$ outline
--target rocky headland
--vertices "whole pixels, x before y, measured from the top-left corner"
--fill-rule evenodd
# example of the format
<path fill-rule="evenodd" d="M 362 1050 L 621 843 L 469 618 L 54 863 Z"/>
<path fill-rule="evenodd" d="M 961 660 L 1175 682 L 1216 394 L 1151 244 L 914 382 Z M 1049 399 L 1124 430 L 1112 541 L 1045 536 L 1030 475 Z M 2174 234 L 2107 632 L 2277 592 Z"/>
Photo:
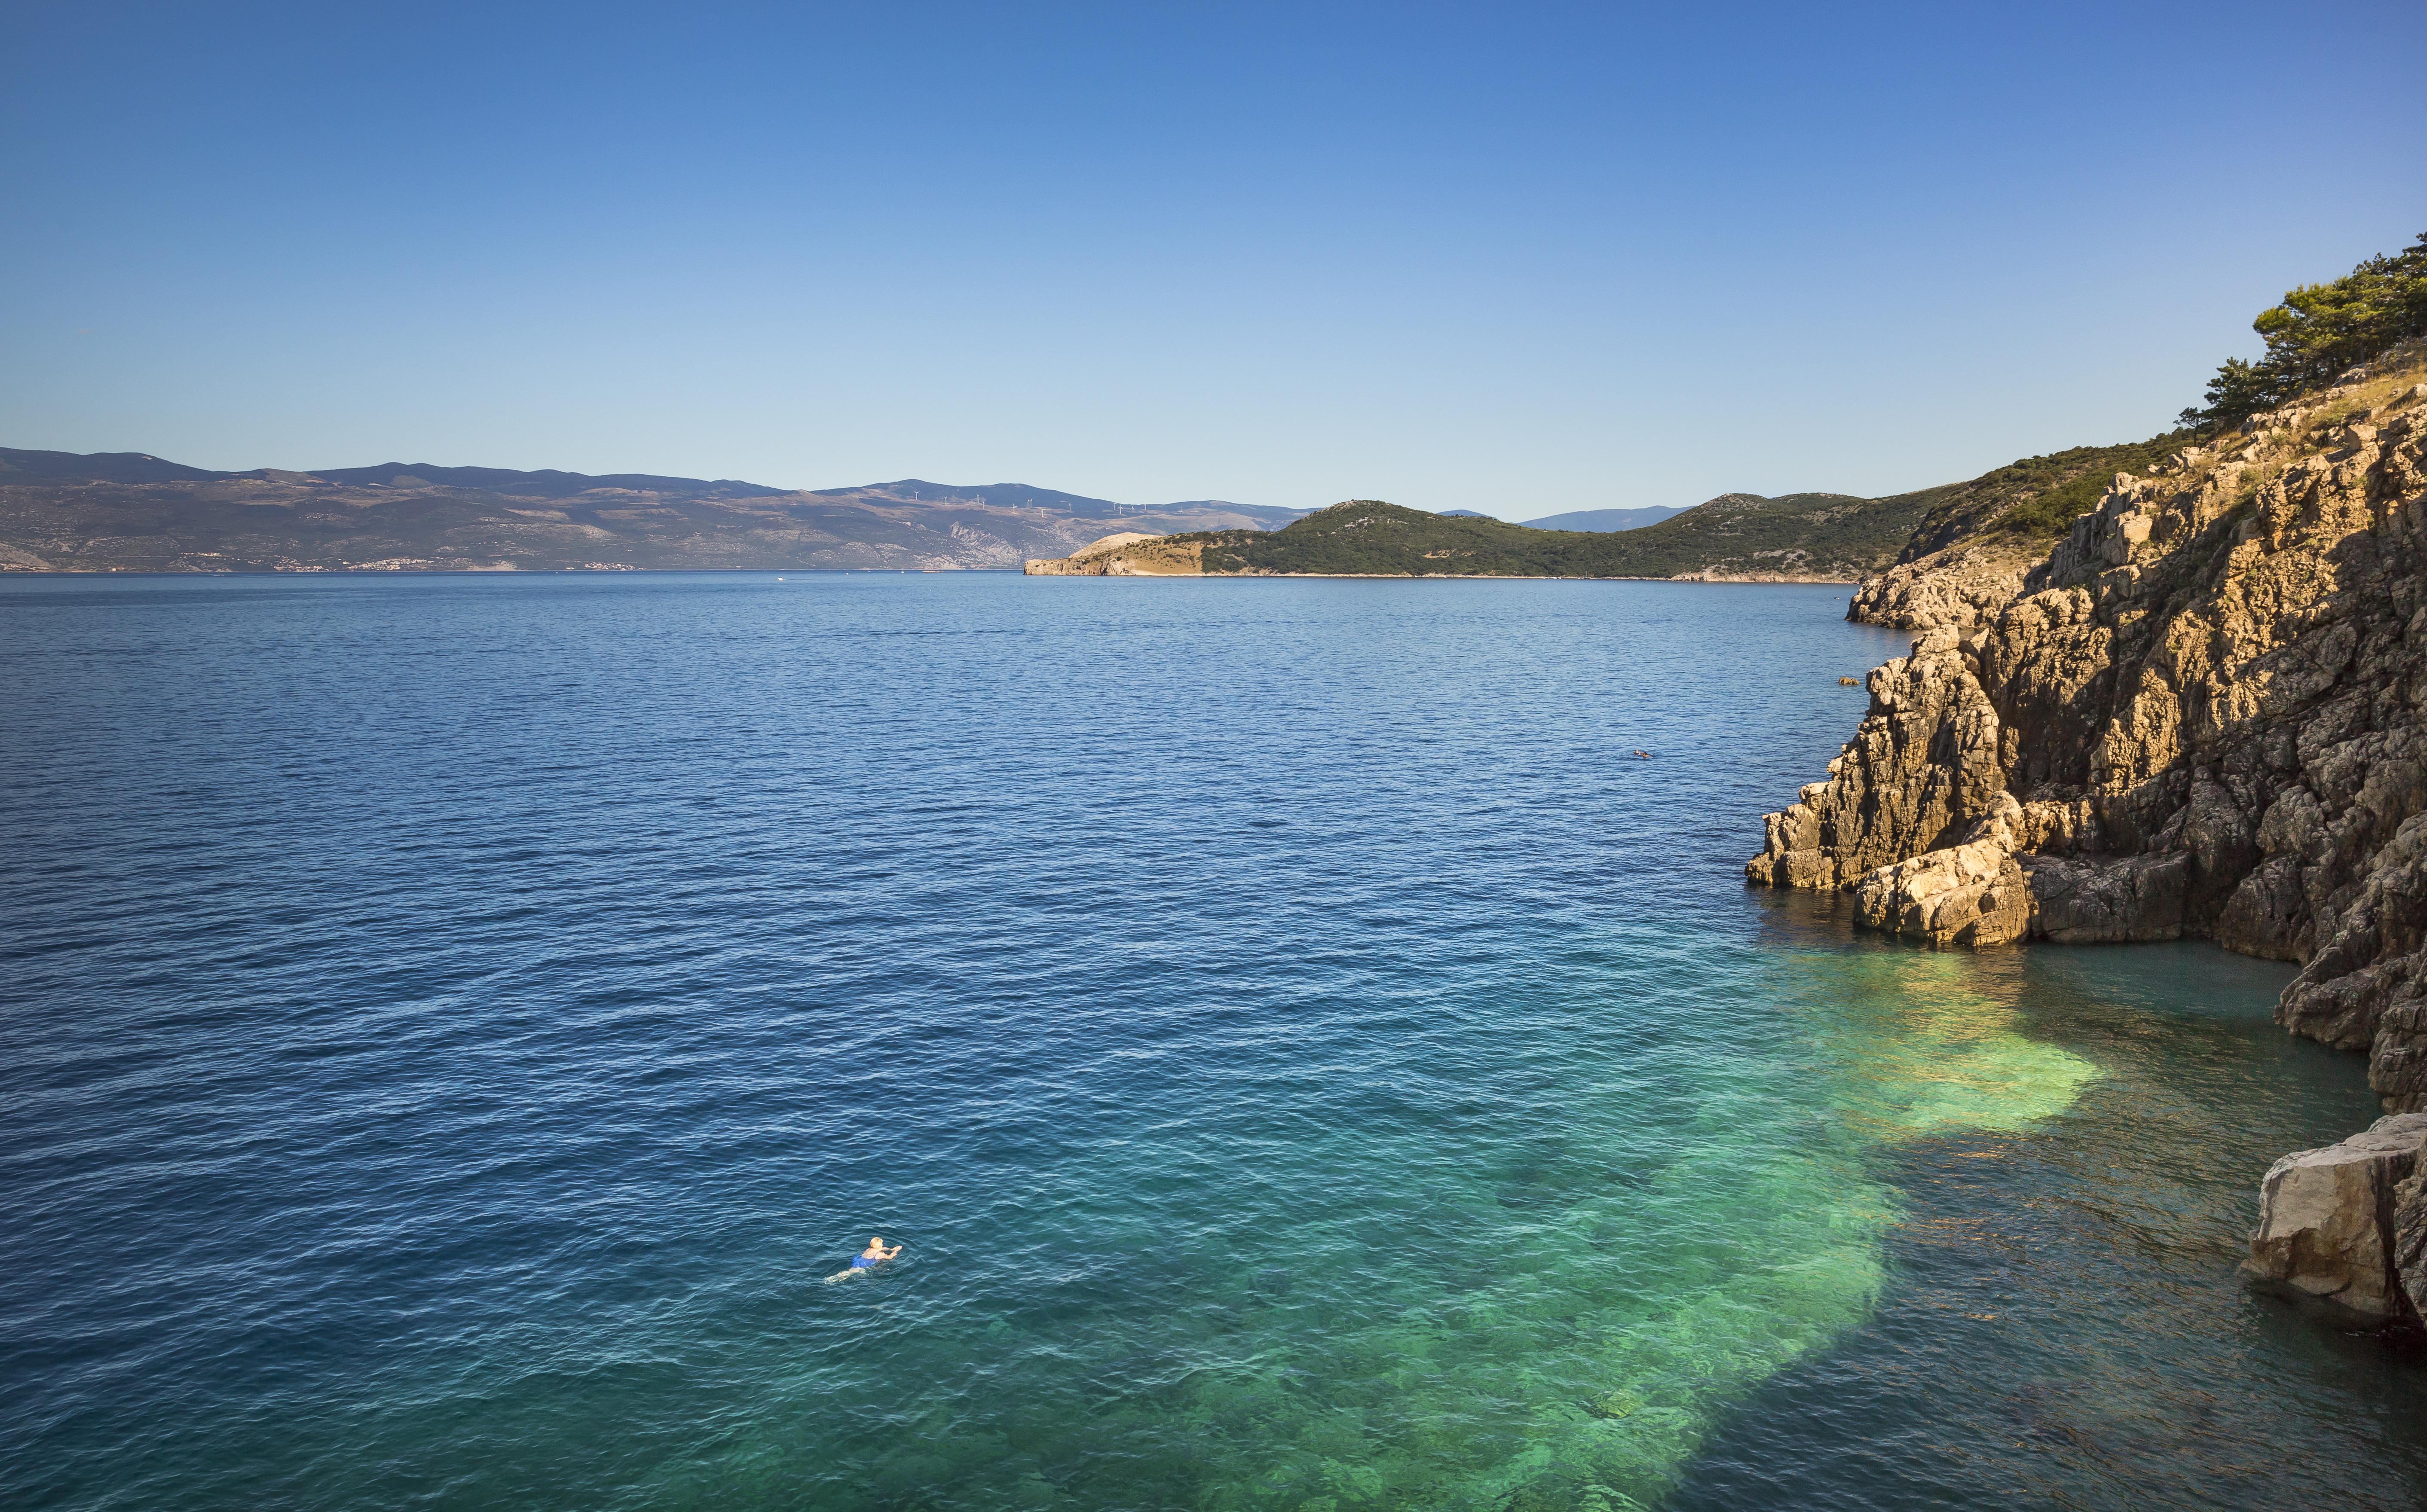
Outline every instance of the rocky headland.
<path fill-rule="evenodd" d="M 1764 850 L 1746 866 L 1753 884 L 1849 891 L 1861 923 L 1944 947 L 2208 937 L 2229 950 L 2303 964 L 2276 1013 L 2289 1031 L 2369 1055 L 2368 1081 L 2392 1116 L 2339 1146 L 2288 1156 L 2267 1174 L 2249 1270 L 2373 1318 L 2419 1323 L 2427 1297 L 2427 350 L 2414 339 L 2229 426 L 2215 425 L 2144 471 L 2118 471 L 2053 548 L 2032 555 L 1995 534 L 1927 544 L 1856 593 L 1851 617 L 1921 631 L 1909 652 L 1870 674 L 1868 712 L 1826 775 L 1767 819 Z"/>
<path fill-rule="evenodd" d="M 1187 540 L 1158 536 L 1148 532 L 1119 532 L 1089 543 L 1065 559 L 1027 559 L 1022 571 L 1028 576 L 1202 576 L 1201 546 Z"/>
<path fill-rule="evenodd" d="M 1627 529 L 1570 529 L 1514 524 L 1465 510 L 1440 514 L 1372 499 L 1345 500 L 1268 531 L 1225 529 L 1175 534 L 1150 542 L 1128 538 L 1117 548 L 1095 542 L 1067 558 L 1038 560 L 1027 569 L 1034 576 L 1262 576 L 1526 577 L 1638 577 L 1710 581 L 1852 583 L 1888 565 L 1938 489 L 1878 500 L 1821 493 L 1767 497 L 1733 493 Z"/>
<path fill-rule="evenodd" d="M 2041 556 L 2021 544 L 1967 542 L 1932 551 L 1861 582 L 1852 599 L 1848 618 L 1902 630 L 1951 627 L 1967 632 L 1981 628 L 2023 591 L 2024 581 Z"/>

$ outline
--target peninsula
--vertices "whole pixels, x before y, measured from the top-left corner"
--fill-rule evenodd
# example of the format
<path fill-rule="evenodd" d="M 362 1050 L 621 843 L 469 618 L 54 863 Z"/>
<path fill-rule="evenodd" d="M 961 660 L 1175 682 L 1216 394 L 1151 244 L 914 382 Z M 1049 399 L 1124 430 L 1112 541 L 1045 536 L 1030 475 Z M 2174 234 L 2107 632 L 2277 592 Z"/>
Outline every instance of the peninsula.
<path fill-rule="evenodd" d="M 1025 569 L 1034 576 L 1365 576 L 1369 577 L 1686 577 L 1718 580 L 1853 581 L 1890 563 L 1927 506 L 1922 494 L 1875 500 L 1828 494 L 1804 494 L 1773 498 L 1735 493 L 1639 528 L 1619 530 L 1547 529 L 1471 513 L 1438 514 L 1372 499 L 1349 500 L 1311 513 L 1276 531 L 1212 530 L 1173 535 L 1150 543 L 1132 539 L 1114 551 L 1098 542 L 1068 559 L 1029 561 Z"/>
<path fill-rule="evenodd" d="M 1029 561 L 1025 570 L 1032 576 L 1279 576 L 1620 577 L 1749 582 L 1863 582 L 1881 577 L 1904 560 L 1915 539 L 1971 538 L 1988 519 L 2001 546 L 2045 542 L 2093 501 L 2118 467 L 2152 463 L 2175 437 L 2124 446 L 2075 448 L 2053 456 L 2024 459 L 1972 480 L 1874 499 L 1817 492 L 1775 496 L 1731 493 L 1635 528 L 1616 530 L 1544 528 L 1469 513 L 1435 514 L 1376 500 L 1350 500 L 1306 515 L 1275 531 L 1218 529 L 1151 538 L 1132 532 L 1096 542 L 1066 558 Z"/>

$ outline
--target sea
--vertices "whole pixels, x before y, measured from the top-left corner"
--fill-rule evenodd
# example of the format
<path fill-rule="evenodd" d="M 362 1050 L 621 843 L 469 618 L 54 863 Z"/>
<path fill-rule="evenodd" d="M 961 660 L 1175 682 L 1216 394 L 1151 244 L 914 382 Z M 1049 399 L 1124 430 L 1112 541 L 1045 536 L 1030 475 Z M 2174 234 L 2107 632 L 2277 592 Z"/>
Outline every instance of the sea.
<path fill-rule="evenodd" d="M 0 1499 L 12 1508 L 832 1509 L 836 1512 L 2256 1508 L 2427 1505 L 2427 1360 L 2417 1344 L 2255 1289 L 2236 1274 L 2268 1163 L 2368 1124 L 2362 1059 L 2285 1036 L 2269 1013 L 2290 969 L 2195 944 L 1936 952 L 1858 930 L 1833 900 L 1746 888 L 1763 816 L 1818 778 L 1866 707 L 1858 679 L 1907 638 L 1845 623 L 1843 588 L 1595 581 L 1027 578 L 1000 573 L 0 577 Z M 873 1234 L 900 1257 L 836 1280 Z"/>

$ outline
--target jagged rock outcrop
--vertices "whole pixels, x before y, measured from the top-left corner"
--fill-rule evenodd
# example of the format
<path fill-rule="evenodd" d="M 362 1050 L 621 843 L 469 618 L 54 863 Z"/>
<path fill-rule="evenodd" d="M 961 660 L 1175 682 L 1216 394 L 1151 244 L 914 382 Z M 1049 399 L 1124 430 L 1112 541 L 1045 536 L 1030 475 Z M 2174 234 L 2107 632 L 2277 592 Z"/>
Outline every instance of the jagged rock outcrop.
<path fill-rule="evenodd" d="M 1746 866 L 1753 883 L 1851 890 L 1862 922 L 1946 946 L 2206 936 L 2242 952 L 2304 963 L 2276 1010 L 2288 1031 L 2370 1054 L 2369 1082 L 2391 1116 L 2340 1145 L 2285 1157 L 2267 1175 L 2249 1269 L 2373 1317 L 2419 1322 L 2427 1293 L 2427 355 L 2416 343 L 2142 477 L 2123 474 L 2008 600 L 1944 551 L 1867 585 L 1860 617 L 1899 616 L 1929 632 L 1869 678 L 1870 710 L 1824 781 L 1767 820 L 1766 850 Z"/>
<path fill-rule="evenodd" d="M 2028 572 L 2039 561 L 2039 554 L 2018 545 L 1961 543 L 1897 565 L 1861 584 L 1850 600 L 1847 619 L 1896 628 L 1927 630 L 1948 627 L 1968 635 L 1993 623 L 2007 604 L 2020 593 Z"/>
<path fill-rule="evenodd" d="M 1981 946 L 2006 943 L 2025 936 L 2032 920 L 2027 874 L 2014 858 L 2017 827 L 2028 821 L 2020 805 L 2002 792 L 1994 800 L 1989 815 L 1969 828 L 1960 842 L 1865 874 L 1854 887 L 1858 919 L 1869 926 L 1953 944 Z"/>
<path fill-rule="evenodd" d="M 1853 890 L 1858 919 L 1942 945 L 2209 936 L 2235 950 L 2305 963 L 2278 1011 L 2291 1031 L 2370 1054 L 2370 1083 L 2394 1112 L 2427 1108 L 2427 389 L 2414 348 L 2207 447 L 2187 449 L 2148 478 L 2123 475 L 1991 619 L 1963 626 L 1955 587 L 1932 610 L 1909 587 L 1915 613 L 1952 615 L 1869 677 L 1870 709 L 1828 776 L 1767 821 L 1765 851 L 1746 868 L 1754 883 Z"/>
<path fill-rule="evenodd" d="M 2427 1206 L 2419 1202 L 2420 1153 L 2427 1143 L 2427 1113 L 2381 1117 L 2370 1130 L 2330 1146 L 2287 1154 L 2271 1166 L 2261 1184 L 2260 1218 L 2244 1271 L 2333 1302 L 2369 1318 L 2419 1320 L 2421 1301 L 2427 1299 L 2427 1267 L 2419 1252 L 2427 1243 Z"/>
<path fill-rule="evenodd" d="M 1178 543 L 1145 532 L 1121 532 L 1094 541 L 1065 559 L 1032 559 L 1024 561 L 1023 572 L 1029 576 L 1201 576 L 1201 545 Z"/>
<path fill-rule="evenodd" d="M 2408 1299 L 2415 1314 L 2427 1316 L 2427 1162 L 2415 1163 L 2411 1175 L 2395 1188 L 2393 1207 L 2394 1222 L 2392 1240 L 2396 1275 L 2404 1296 Z"/>
<path fill-rule="evenodd" d="M 1848 619 L 1914 631 L 1948 627 L 1966 634 L 1988 626 L 2023 590 L 2026 577 L 2047 554 L 2050 535 L 2095 504 L 2109 480 L 2121 471 L 2149 472 L 2178 448 L 2187 431 L 2142 442 L 2074 448 L 2018 460 L 1966 482 L 1938 486 L 1913 496 L 1923 508 L 1921 518 L 1890 568 L 1863 581 L 1849 603 Z"/>
<path fill-rule="evenodd" d="M 1914 643 L 1912 655 L 1877 667 L 1867 678 L 1870 710 L 1841 756 L 1830 763 L 1828 781 L 1807 786 L 1790 808 L 1768 816 L 1765 853 L 1747 867 L 1752 880 L 1774 886 L 1847 887 L 1875 870 L 1938 848 L 1982 816 L 2006 786 L 1998 759 L 2000 721 L 1971 670 L 1971 654 L 1953 630 L 1936 630 Z"/>

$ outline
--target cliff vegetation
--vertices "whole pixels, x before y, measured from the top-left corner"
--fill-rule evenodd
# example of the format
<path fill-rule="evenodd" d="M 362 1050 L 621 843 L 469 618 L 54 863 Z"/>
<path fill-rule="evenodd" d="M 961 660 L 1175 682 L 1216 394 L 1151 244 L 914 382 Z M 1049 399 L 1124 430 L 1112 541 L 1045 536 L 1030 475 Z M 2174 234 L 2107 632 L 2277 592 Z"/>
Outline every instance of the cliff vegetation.
<path fill-rule="evenodd" d="M 2305 391 L 2325 384 L 2336 374 L 2402 342 L 2427 335 L 2427 233 L 2401 252 L 2370 258 L 2337 280 L 2294 288 L 2255 318 L 2252 328 L 2266 340 L 2266 353 L 2256 362 L 2229 358 L 2207 385 L 2205 404 L 2185 409 L 2181 423 L 2211 434 L 2240 424 L 2256 414 L 2280 407 Z"/>

